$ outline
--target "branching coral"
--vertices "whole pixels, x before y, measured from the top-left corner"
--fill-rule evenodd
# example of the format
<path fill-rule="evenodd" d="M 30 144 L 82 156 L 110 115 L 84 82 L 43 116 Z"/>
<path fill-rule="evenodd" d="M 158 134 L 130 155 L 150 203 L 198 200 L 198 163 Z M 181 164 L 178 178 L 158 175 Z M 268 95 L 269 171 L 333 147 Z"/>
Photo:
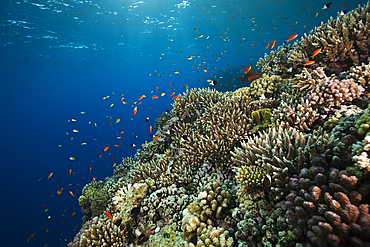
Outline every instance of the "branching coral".
<path fill-rule="evenodd" d="M 309 100 L 312 105 L 317 107 L 322 106 L 325 108 L 329 109 L 334 106 L 340 105 L 342 103 L 346 101 L 351 101 L 356 98 L 363 94 L 365 90 L 362 86 L 358 84 L 348 80 L 344 80 L 338 81 L 340 80 L 335 79 L 319 85 L 314 88 L 308 92 L 305 98 Z"/>
<path fill-rule="evenodd" d="M 307 68 L 303 68 L 302 73 L 300 74 L 296 74 L 293 81 L 293 86 L 299 88 L 301 92 L 306 92 L 317 86 L 326 82 L 330 80 L 329 79 L 326 75 L 324 70 L 323 67 L 319 67 L 317 68 L 311 72 L 309 72 Z"/>
<path fill-rule="evenodd" d="M 267 97 L 272 95 L 274 91 L 274 85 L 279 82 L 282 81 L 282 78 L 276 75 L 273 75 L 269 76 L 263 73 L 262 77 L 255 80 L 251 83 L 250 87 L 245 87 L 241 89 L 236 90 L 234 93 L 235 96 L 241 95 L 245 95 L 255 98 L 253 99 L 257 99 L 259 98 L 263 95 Z M 239 90 L 244 90 L 242 91 L 237 91 Z"/>

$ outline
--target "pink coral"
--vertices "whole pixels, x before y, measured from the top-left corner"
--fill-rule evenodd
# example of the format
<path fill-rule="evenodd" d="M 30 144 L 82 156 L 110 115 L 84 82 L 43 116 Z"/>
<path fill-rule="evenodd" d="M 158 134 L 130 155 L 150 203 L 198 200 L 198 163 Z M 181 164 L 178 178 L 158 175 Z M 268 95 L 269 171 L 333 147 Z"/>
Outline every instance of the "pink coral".
<path fill-rule="evenodd" d="M 309 100 L 312 106 L 319 106 L 330 107 L 339 105 L 346 101 L 351 101 L 356 98 L 363 94 L 365 90 L 362 86 L 356 83 L 349 80 L 342 80 L 340 81 L 336 79 L 335 80 L 331 80 L 321 84 L 315 87 L 306 94 L 305 98 Z"/>

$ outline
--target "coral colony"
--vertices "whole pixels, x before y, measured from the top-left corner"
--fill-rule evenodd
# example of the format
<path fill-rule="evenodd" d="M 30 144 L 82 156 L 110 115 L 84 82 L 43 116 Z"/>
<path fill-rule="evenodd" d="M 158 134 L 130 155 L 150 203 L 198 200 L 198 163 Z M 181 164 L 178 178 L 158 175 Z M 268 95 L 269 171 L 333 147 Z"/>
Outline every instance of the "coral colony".
<path fill-rule="evenodd" d="M 69 246 L 255 246 L 370 246 L 370 216 L 369 212 L 370 192 L 370 107 L 369 103 L 370 85 L 369 51 L 370 47 L 370 3 L 365 6 L 331 19 L 292 44 L 280 46 L 258 62 L 262 75 L 253 81 L 250 86 L 223 93 L 209 89 L 191 89 L 174 100 L 172 112 L 159 115 L 155 125 L 157 140 L 145 142 L 133 158 L 124 158 L 111 177 L 85 186 L 79 200 L 82 211 L 84 224 Z"/>

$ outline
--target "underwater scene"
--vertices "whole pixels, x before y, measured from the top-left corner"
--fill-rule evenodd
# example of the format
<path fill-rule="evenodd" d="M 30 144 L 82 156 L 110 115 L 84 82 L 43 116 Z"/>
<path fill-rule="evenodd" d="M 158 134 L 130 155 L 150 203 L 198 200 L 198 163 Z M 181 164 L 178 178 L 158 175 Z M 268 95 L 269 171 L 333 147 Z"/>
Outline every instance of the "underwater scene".
<path fill-rule="evenodd" d="M 353 247 L 370 246 L 370 3 L 366 1 L 328 1 L 264 0 L 259 1 L 201 0 L 6 0 L 1 2 L 0 45 L 1 187 L 2 203 L 1 246 L 81 247 L 94 246 L 259 247 L 271 246 L 288 247 Z"/>

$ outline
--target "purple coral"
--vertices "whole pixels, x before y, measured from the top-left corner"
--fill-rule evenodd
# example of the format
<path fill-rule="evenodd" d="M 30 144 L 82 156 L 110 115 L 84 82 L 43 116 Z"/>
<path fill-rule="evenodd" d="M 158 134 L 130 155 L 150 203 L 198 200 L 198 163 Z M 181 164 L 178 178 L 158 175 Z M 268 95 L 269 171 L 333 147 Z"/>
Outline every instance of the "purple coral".
<path fill-rule="evenodd" d="M 351 101 L 356 98 L 363 94 L 365 90 L 362 86 L 356 83 L 349 80 L 342 80 L 340 81 L 336 79 L 335 80 L 331 80 L 317 86 L 307 93 L 306 97 L 304 98 L 308 99 L 313 106 L 321 105 L 325 107 L 330 107 L 339 105 L 346 101 Z"/>
<path fill-rule="evenodd" d="M 358 180 L 356 176 L 350 176 L 345 170 L 341 170 L 331 167 L 329 170 L 325 164 L 321 164 L 317 167 L 314 166 L 309 169 L 302 169 L 299 176 L 291 177 L 289 185 L 291 192 L 286 197 L 286 205 L 288 209 L 286 213 L 289 223 L 296 227 L 295 234 L 302 237 L 302 232 L 306 235 L 309 241 L 316 246 L 344 246 L 351 245 L 366 246 L 370 244 L 370 217 L 368 204 L 361 204 L 362 197 L 360 191 L 362 186 L 357 184 Z"/>

